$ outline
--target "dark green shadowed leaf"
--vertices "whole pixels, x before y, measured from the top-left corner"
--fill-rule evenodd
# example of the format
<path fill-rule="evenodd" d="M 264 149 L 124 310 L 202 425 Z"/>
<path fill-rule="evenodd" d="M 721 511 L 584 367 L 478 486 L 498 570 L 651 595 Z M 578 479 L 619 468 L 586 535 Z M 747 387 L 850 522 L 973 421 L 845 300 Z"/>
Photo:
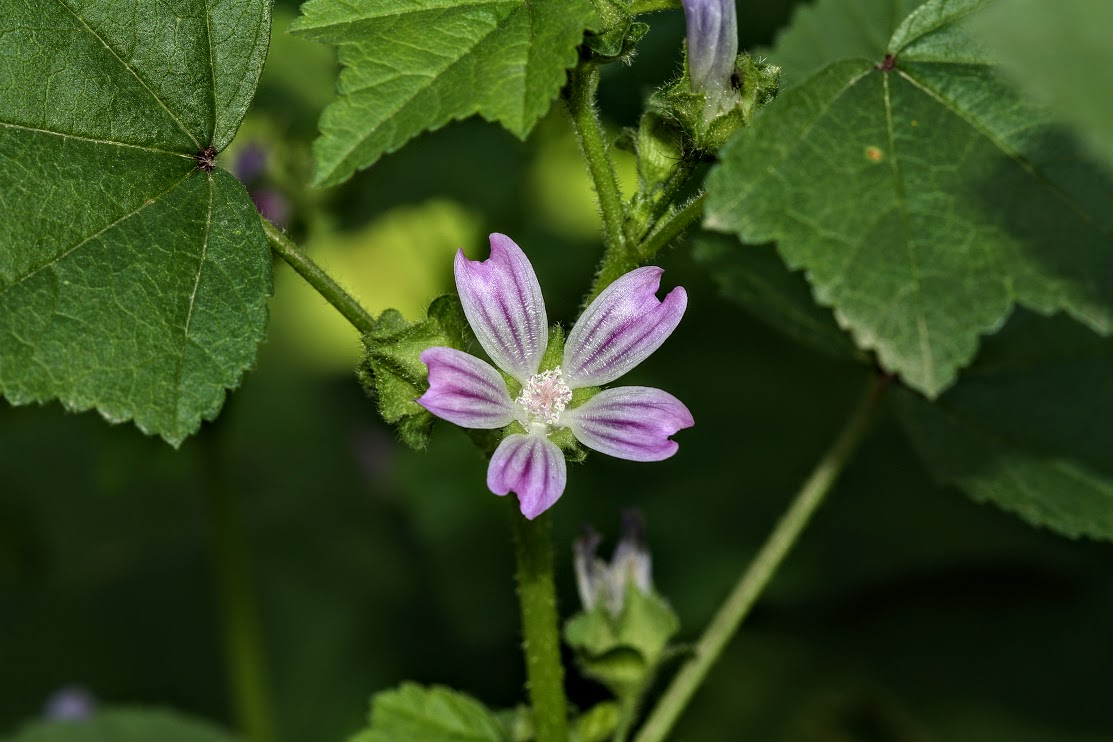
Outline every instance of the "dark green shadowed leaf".
<path fill-rule="evenodd" d="M 1001 64 L 1018 86 L 1049 106 L 1062 119 L 1076 126 L 1106 163 L 1113 167 L 1113 62 L 1113 48 L 1109 35 L 1113 25 L 1113 3 L 1091 0 L 999 0 L 974 28 L 1000 56 Z"/>
<path fill-rule="evenodd" d="M 830 63 L 850 58 L 881 58 L 887 50 L 890 37 L 901 21 L 923 2 L 923 0 L 820 0 L 798 6 L 790 22 L 778 35 L 772 48 L 762 50 L 772 63 L 782 67 L 784 88 L 797 85 Z"/>
<path fill-rule="evenodd" d="M 696 238 L 693 253 L 697 261 L 708 269 L 725 298 L 737 304 L 765 323 L 806 345 L 836 358 L 865 360 L 865 355 L 857 350 L 847 333 L 838 326 L 830 309 L 817 305 L 807 281 L 799 274 L 789 270 L 771 245 L 741 246 L 734 237 L 704 233 Z"/>
<path fill-rule="evenodd" d="M 16 404 L 58 399 L 71 410 L 97 409 L 110 421 L 134 420 L 139 428 L 177 445 L 220 411 L 226 389 L 236 387 L 264 335 L 270 282 L 270 255 L 253 205 L 243 187 L 224 171 L 204 172 L 194 157 L 209 146 L 218 149 L 232 137 L 250 101 L 265 53 L 269 29 L 269 3 L 259 0 L 128 3 L 0 0 L 0 79 L 7 83 L 0 98 L 0 299 L 0 393 Z"/>
<path fill-rule="evenodd" d="M 442 686 L 425 687 L 412 683 L 404 683 L 397 688 L 377 694 L 372 701 L 370 728 L 360 733 L 352 742 L 479 742 L 512 742 L 510 737 L 494 713 L 472 697 Z"/>
<path fill-rule="evenodd" d="M 155 710 L 128 710 L 121 709 L 100 711 L 87 720 L 81 721 L 43 722 L 33 724 L 4 742 L 237 742 L 238 738 L 209 723 L 167 711 Z"/>
<path fill-rule="evenodd" d="M 1036 525 L 1048 527 L 1064 535 L 1113 539 L 1113 344 L 1064 317 L 1043 318 L 1021 310 L 998 335 L 986 339 L 980 356 L 955 387 L 932 404 L 907 390 L 898 392 L 896 399 L 899 416 L 916 449 L 939 480 L 957 485 L 977 500 L 990 501 Z"/>
<path fill-rule="evenodd" d="M 547 110 L 565 81 L 565 70 L 575 64 L 585 29 L 594 21 L 594 10 L 588 0 L 309 0 L 291 31 L 338 46 L 343 69 L 339 82 L 339 99 L 322 114 L 320 137 L 315 144 L 317 185 L 336 185 L 422 132 L 439 128 L 450 121 L 476 114 L 499 123 L 522 139 Z"/>
<path fill-rule="evenodd" d="M 804 270 L 820 302 L 833 308 L 839 324 L 849 329 L 859 347 L 876 351 L 881 365 L 931 397 L 940 393 L 975 356 L 980 335 L 997 329 L 1016 302 L 1045 313 L 1063 309 L 1103 334 L 1113 328 L 1113 211 L 1113 185 L 1063 132 L 1048 126 L 1046 114 L 1023 101 L 1003 83 L 964 29 L 966 18 L 984 3 L 933 0 L 920 8 L 897 29 L 889 47 L 896 61 L 882 65 L 882 59 L 850 60 L 834 64 L 781 96 L 724 150 L 722 163 L 709 176 L 708 227 L 733 232 L 749 243 L 774 242 L 790 267 Z"/>

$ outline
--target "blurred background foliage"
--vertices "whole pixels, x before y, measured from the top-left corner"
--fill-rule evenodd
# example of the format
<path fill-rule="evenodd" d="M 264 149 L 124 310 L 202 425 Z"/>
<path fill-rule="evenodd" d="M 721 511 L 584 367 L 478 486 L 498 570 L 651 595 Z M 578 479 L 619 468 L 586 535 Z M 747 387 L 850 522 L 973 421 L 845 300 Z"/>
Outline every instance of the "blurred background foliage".
<path fill-rule="evenodd" d="M 360 726 L 371 693 L 409 679 L 458 687 L 494 706 L 514 706 L 524 696 L 507 503 L 485 491 L 483 459 L 459 430 L 445 425 L 422 454 L 398 446 L 354 380 L 357 334 L 284 265 L 278 265 L 270 335 L 256 366 L 217 420 L 177 450 L 92 415 L 66 415 L 58 405 L 0 410 L 0 737 L 38 715 L 52 692 L 77 683 L 105 704 L 153 704 L 234 724 L 222 643 L 221 528 L 242 526 L 281 741 L 340 740 Z M 1110 545 L 1059 538 L 932 482 L 886 413 L 682 722 L 676 739 L 817 742 L 1088 742 L 1113 739 Z M 557 109 L 526 144 L 479 120 L 457 123 L 419 139 L 336 190 L 306 190 L 317 115 L 331 97 L 336 72 L 330 50 L 283 34 L 297 3 L 279 1 L 271 51 L 254 108 L 223 164 L 247 181 L 259 204 L 376 313 L 392 305 L 412 319 L 451 284 L 451 260 L 457 246 L 481 256 L 489 230 L 512 235 L 533 258 L 554 319 L 572 320 L 599 254 L 597 218 L 573 138 Z M 692 408 L 698 426 L 680 435 L 681 455 L 651 467 L 597 456 L 571 471 L 568 491 L 554 513 L 564 614 L 577 607 L 570 563 L 572 539 L 585 521 L 614 538 L 620 507 L 638 506 L 647 516 L 658 587 L 673 603 L 693 640 L 842 421 L 866 381 L 862 368 L 784 338 L 717 296 L 717 285 L 683 248 L 663 256 L 667 285 L 684 284 L 691 298 L 689 314 L 663 350 L 630 377 L 674 392 Z M 635 124 L 647 92 L 677 71 L 683 23 L 677 10 L 657 16 L 633 66 L 608 68 L 600 105 L 612 130 Z M 794 2 L 741 3 L 743 47 L 768 46 Z M 572 673 L 571 699 L 585 708 L 604 694 Z M 218 507 L 221 492 L 232 495 L 231 514 Z"/>

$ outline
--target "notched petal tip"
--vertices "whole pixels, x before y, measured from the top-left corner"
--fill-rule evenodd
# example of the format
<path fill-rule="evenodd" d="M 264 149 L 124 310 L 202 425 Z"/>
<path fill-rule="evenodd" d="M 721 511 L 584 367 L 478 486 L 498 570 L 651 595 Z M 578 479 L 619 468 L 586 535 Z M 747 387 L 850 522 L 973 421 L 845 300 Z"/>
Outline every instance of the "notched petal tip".
<path fill-rule="evenodd" d="M 688 408 L 674 396 L 656 388 L 630 386 L 604 390 L 579 407 L 564 413 L 562 423 L 568 426 L 579 441 L 591 449 L 622 459 L 647 462 L 664 460 L 675 454 L 680 446 L 669 438 L 679 431 L 694 426 L 694 420 Z"/>
<path fill-rule="evenodd" d="M 514 406 L 505 382 L 498 371 L 485 362 L 466 353 L 449 347 L 435 346 L 422 351 L 420 359 L 428 368 L 429 389 L 415 401 L 436 416 L 466 428 L 481 429 L 497 429 L 510 423 L 515 417 Z"/>
<path fill-rule="evenodd" d="M 503 234 L 493 233 L 490 237 L 491 251 L 488 260 L 470 261 L 461 250 L 456 253 L 454 269 L 457 288 L 465 314 L 480 344 L 497 365 L 521 381 L 536 372 L 547 343 L 547 316 L 538 280 L 529 260 L 515 242 Z"/>
<path fill-rule="evenodd" d="M 521 513 L 531 521 L 550 508 L 561 496 L 565 488 L 567 476 L 565 457 L 558 447 L 541 434 L 511 434 L 502 441 L 492 456 L 488 469 L 487 481 L 488 487 L 494 494 L 502 496 L 512 492 L 517 493 Z"/>
<path fill-rule="evenodd" d="M 687 305 L 687 294 L 683 287 L 677 286 L 662 299 L 656 297 L 664 270 L 655 266 L 646 266 L 627 273 L 608 286 L 589 306 L 569 333 L 565 347 L 563 368 L 566 382 L 573 387 L 602 385 L 613 381 L 629 371 L 655 351 L 673 332 L 683 316 Z"/>

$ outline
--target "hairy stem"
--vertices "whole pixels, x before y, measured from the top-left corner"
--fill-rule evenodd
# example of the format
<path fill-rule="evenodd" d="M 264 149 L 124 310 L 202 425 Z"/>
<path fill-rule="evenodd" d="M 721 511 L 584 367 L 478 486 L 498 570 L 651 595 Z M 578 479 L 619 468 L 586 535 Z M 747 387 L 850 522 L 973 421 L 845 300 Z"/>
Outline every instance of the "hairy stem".
<path fill-rule="evenodd" d="M 523 628 L 528 690 L 531 704 L 537 742 L 566 742 L 568 738 L 567 710 L 563 679 L 554 575 L 553 555 L 548 517 L 542 516 L 534 521 L 528 521 L 515 510 L 513 517 L 517 564 L 517 581 Z"/>
<path fill-rule="evenodd" d="M 646 260 L 650 259 L 702 217 L 704 208 L 705 194 L 701 193 L 661 220 L 654 229 L 641 243 L 638 247 L 638 253 L 641 259 Z"/>
<path fill-rule="evenodd" d="M 814 513 L 856 451 L 869 426 L 887 384 L 887 377 L 877 376 L 873 381 L 831 446 L 817 464 L 789 507 L 715 616 L 699 641 L 691 658 L 679 671 L 661 698 L 636 738 L 636 742 L 661 742 L 665 740 L 688 703 L 792 547 L 798 539 Z"/>
<path fill-rule="evenodd" d="M 222 621 L 230 696 L 239 728 L 250 742 L 271 742 L 275 739 L 272 710 L 265 667 L 263 633 L 246 547 L 246 529 L 233 492 L 230 487 L 218 441 L 211 434 L 207 437 L 205 451 L 205 486 L 213 565 L 216 577 Z"/>
<path fill-rule="evenodd" d="M 595 99 L 601 73 L 596 65 L 585 63 L 570 71 L 570 79 L 565 100 L 572 124 L 591 177 L 603 219 L 604 244 L 608 255 L 613 253 L 620 254 L 625 251 L 626 241 L 624 232 L 625 218 L 625 206 L 611 152 L 604 129 L 597 113 Z"/>
<path fill-rule="evenodd" d="M 307 256 L 298 246 L 269 221 L 265 217 L 262 221 L 264 231 L 273 250 L 281 257 L 300 275 L 327 301 L 335 308 L 358 330 L 362 333 L 368 332 L 374 328 L 375 320 L 366 310 L 327 273 Z"/>

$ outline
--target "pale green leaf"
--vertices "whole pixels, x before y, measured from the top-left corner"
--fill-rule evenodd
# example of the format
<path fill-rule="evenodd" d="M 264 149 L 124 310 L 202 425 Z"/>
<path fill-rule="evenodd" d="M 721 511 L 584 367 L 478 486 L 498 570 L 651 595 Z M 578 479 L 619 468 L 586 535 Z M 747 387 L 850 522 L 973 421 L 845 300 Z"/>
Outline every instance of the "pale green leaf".
<path fill-rule="evenodd" d="M 1002 65 L 1017 85 L 1051 107 L 1052 111 L 1077 127 L 1107 164 L 1113 165 L 1113 70 L 1113 46 L 1110 42 L 1110 31 L 1113 27 L 1113 3 L 1101 0 L 999 0 L 974 27 L 997 52 Z"/>
<path fill-rule="evenodd" d="M 789 267 L 804 270 L 820 303 L 831 306 L 840 325 L 849 330 L 860 348 L 875 351 L 882 366 L 927 395 L 939 394 L 975 356 L 980 335 L 997 329 L 1016 302 L 1045 313 L 1064 310 L 1103 334 L 1113 329 L 1113 215 L 1113 185 L 1064 132 L 1048 126 L 1046 114 L 1026 103 L 1000 82 L 985 56 L 964 30 L 965 18 L 984 4 L 976 0 L 932 0 L 918 9 L 896 31 L 889 45 L 896 67 L 880 70 L 881 58 L 837 62 L 781 96 L 723 151 L 722 163 L 709 175 L 708 225 L 755 243 L 774 241 Z"/>
<path fill-rule="evenodd" d="M 1065 535 L 1113 539 L 1113 340 L 1101 338 L 1064 317 L 1045 318 L 1020 311 L 999 334 L 986 339 L 982 353 L 957 385 L 932 404 L 909 391 L 897 391 L 898 414 L 914 445 L 939 480 L 957 485 L 977 500 L 990 501 L 1036 525 L 1045 526 Z"/>
<path fill-rule="evenodd" d="M 338 46 L 343 67 L 339 82 L 339 98 L 322 114 L 321 135 L 314 147 L 317 185 L 331 185 L 344 181 L 358 169 L 367 167 L 420 133 L 438 128 L 449 122 L 476 114 L 501 124 L 522 139 L 546 111 L 564 83 L 566 69 L 577 63 L 577 48 L 595 15 L 590 0 L 341 0 L 309 0 L 291 31 Z"/>
<path fill-rule="evenodd" d="M 786 87 L 795 86 L 831 62 L 858 57 L 879 59 L 886 53 L 891 34 L 905 17 L 923 2 L 923 0 L 818 0 L 797 7 L 788 25 L 777 35 L 773 47 L 762 51 L 772 63 L 781 67 L 783 72 L 782 81 Z"/>
<path fill-rule="evenodd" d="M 5 742 L 236 742 L 238 738 L 207 722 L 190 718 L 170 711 L 138 709 L 115 709 L 99 711 L 87 720 L 71 721 L 39 722 L 28 726 Z"/>
<path fill-rule="evenodd" d="M 494 713 L 472 697 L 443 686 L 424 687 L 413 683 L 404 683 L 397 688 L 377 694 L 372 701 L 370 728 L 357 737 L 358 742 L 482 742 L 510 742 L 510 738 Z"/>
<path fill-rule="evenodd" d="M 264 0 L 141 0 L 132 3 L 0 0 L 0 393 L 16 404 L 58 399 L 71 410 L 97 409 L 110 421 L 134 420 L 138 427 L 176 445 L 219 411 L 227 388 L 235 387 L 252 361 L 265 329 L 270 279 L 269 253 L 254 207 L 241 185 L 220 169 L 207 173 L 194 158 L 207 147 L 219 150 L 233 135 L 253 94 L 269 35 L 269 3 Z"/>

